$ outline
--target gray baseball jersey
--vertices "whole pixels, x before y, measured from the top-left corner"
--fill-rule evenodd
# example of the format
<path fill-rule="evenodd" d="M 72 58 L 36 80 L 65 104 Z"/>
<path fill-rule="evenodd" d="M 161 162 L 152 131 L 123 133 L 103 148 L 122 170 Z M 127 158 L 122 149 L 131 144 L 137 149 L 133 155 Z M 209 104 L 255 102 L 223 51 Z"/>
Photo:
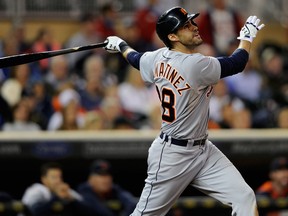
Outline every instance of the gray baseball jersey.
<path fill-rule="evenodd" d="M 175 138 L 182 139 L 197 139 L 204 138 L 207 134 L 207 130 L 209 111 L 209 102 L 212 89 L 212 85 L 217 83 L 220 78 L 221 69 L 219 61 L 216 58 L 204 56 L 198 53 L 196 54 L 186 54 L 172 51 L 166 48 L 163 48 L 153 52 L 147 52 L 140 58 L 140 70 L 143 80 L 151 83 L 155 83 L 162 103 L 163 114 L 162 117 L 163 121 L 161 131 Z"/>
<path fill-rule="evenodd" d="M 139 200 L 135 209 L 131 216 L 162 216 L 166 215 L 186 187 L 190 185 L 200 190 L 210 196 L 228 205 L 233 206 L 232 215 L 243 216 L 256 216 L 256 202 L 253 195 L 253 190 L 249 187 L 233 164 L 229 160 L 212 142 L 207 139 L 207 132 L 209 113 L 209 103 L 212 87 L 220 79 L 221 69 L 220 63 L 216 58 L 204 56 L 200 54 L 186 54 L 172 51 L 166 48 L 162 48 L 153 52 L 145 52 L 140 59 L 140 70 L 143 80 L 150 83 L 155 83 L 157 88 L 163 109 L 162 116 L 163 121 L 161 129 L 161 134 L 154 140 L 149 149 L 147 177 L 145 180 L 145 184 Z M 239 193 L 246 194 L 250 196 L 239 196 Z"/>

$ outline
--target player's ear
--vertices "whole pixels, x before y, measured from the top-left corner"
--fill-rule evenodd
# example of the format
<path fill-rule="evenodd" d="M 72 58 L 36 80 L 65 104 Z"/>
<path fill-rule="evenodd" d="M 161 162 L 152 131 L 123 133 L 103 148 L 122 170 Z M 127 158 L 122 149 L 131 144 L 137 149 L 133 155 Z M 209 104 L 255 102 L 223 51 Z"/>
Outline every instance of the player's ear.
<path fill-rule="evenodd" d="M 179 41 L 179 39 L 177 35 L 173 33 L 172 33 L 168 35 L 168 38 L 169 40 L 174 42 Z"/>

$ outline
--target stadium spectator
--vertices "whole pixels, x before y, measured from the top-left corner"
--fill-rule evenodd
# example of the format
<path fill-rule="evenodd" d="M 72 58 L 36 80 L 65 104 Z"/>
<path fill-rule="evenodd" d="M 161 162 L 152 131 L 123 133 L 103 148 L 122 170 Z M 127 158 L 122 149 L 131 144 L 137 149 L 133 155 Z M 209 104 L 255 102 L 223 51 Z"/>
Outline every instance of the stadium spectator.
<path fill-rule="evenodd" d="M 29 65 L 27 64 L 21 64 L 23 65 L 19 65 L 14 68 L 11 74 L 11 78 L 13 78 L 19 82 L 22 88 L 22 94 L 24 95 L 28 94 L 31 83 L 31 69 Z"/>
<path fill-rule="evenodd" d="M 105 96 L 105 97 L 102 102 L 100 108 L 101 113 L 102 111 L 102 116 L 104 119 L 104 129 L 111 129 L 115 128 L 115 123 L 116 119 L 122 116 L 123 116 L 123 111 L 118 97 L 110 96 Z"/>
<path fill-rule="evenodd" d="M 72 119 L 68 117 L 72 114 L 75 115 L 73 119 L 76 121 L 74 127 L 73 125 L 73 129 L 78 128 L 82 128 L 84 123 L 84 115 L 80 105 L 80 97 L 78 92 L 74 89 L 70 87 L 67 87 L 61 91 L 56 99 L 55 98 L 54 105 L 56 111 L 54 112 L 49 120 L 47 130 L 53 131 L 61 129 L 67 128 L 66 121 L 66 120 L 71 121 Z"/>
<path fill-rule="evenodd" d="M 238 97 L 244 101 L 247 101 L 247 105 L 252 103 L 256 103 L 260 101 L 261 93 L 261 88 L 263 84 L 263 79 L 259 72 L 252 66 L 252 60 L 250 59 L 247 63 L 247 64 L 243 72 L 235 75 L 235 76 L 228 77 L 225 79 L 228 86 L 228 89 L 230 94 Z"/>
<path fill-rule="evenodd" d="M 96 33 L 94 25 L 95 19 L 94 15 L 87 13 L 82 15 L 79 22 L 79 30 L 78 30 L 68 38 L 67 42 L 65 43 L 65 47 L 69 48 L 74 47 L 97 43 L 100 41 L 98 34 Z M 69 54 L 67 56 L 68 60 L 69 70 L 72 73 L 81 74 L 83 69 L 83 63 L 87 57 L 92 53 L 95 52 L 91 50 L 87 50 L 87 51 L 78 52 Z"/>
<path fill-rule="evenodd" d="M 202 54 L 202 55 L 211 56 L 215 57 L 217 53 L 216 52 L 215 48 L 210 44 L 206 43 L 202 43 L 199 47 L 195 48 L 199 51 L 198 52 Z"/>
<path fill-rule="evenodd" d="M 288 50 L 284 50 L 286 49 L 277 44 L 271 43 L 263 43 L 260 47 L 258 52 L 259 58 L 260 68 L 263 75 L 264 83 L 262 90 L 262 103 L 265 110 L 268 115 L 270 124 L 267 126 L 272 127 L 277 127 L 277 114 L 280 109 L 288 105 L 288 73 L 287 54 Z"/>
<path fill-rule="evenodd" d="M 142 36 L 139 28 L 138 23 L 136 23 L 135 17 L 131 16 L 133 17 L 124 17 L 117 25 L 117 35 L 121 36 L 123 38 L 130 44 L 131 44 L 141 52 L 151 50 L 152 42 L 151 40 L 151 43 L 144 40 Z M 110 70 L 115 72 L 117 76 L 119 84 L 120 83 L 121 83 L 125 80 L 128 66 L 127 61 L 120 56 L 118 55 L 109 55 L 105 57 L 110 61 L 110 62 L 114 60 L 115 64 L 117 63 L 116 67 L 112 68 L 111 67 L 108 63 L 107 65 L 108 67 L 110 66 Z"/>
<path fill-rule="evenodd" d="M 5 131 L 40 131 L 41 129 L 41 127 L 37 124 L 35 122 L 31 121 L 31 116 L 30 118 L 31 112 L 28 102 L 24 97 L 23 99 L 21 99 L 19 103 L 16 104 L 13 108 L 13 118 L 12 122 L 5 122 L 2 127 L 2 130 Z"/>
<path fill-rule="evenodd" d="M 264 82 L 262 74 L 252 66 L 252 59 L 250 59 L 247 64 L 243 72 L 230 77 L 225 78 L 227 85 L 229 93 L 232 97 L 236 97 L 242 100 L 246 107 L 250 110 L 252 117 L 251 127 L 256 128 L 267 128 L 269 119 L 269 114 L 263 105 L 263 100 L 262 89 Z"/>
<path fill-rule="evenodd" d="M 15 67 L 13 67 L 9 73 L 9 77 L 4 81 L 2 85 L 1 92 L 2 97 L 6 100 L 8 104 L 12 107 L 21 99 L 22 95 L 26 95 L 28 94 L 31 82 L 31 70 L 28 64 L 22 64 L 24 65 L 19 65 Z"/>
<path fill-rule="evenodd" d="M 142 52 L 150 50 L 151 44 L 153 42 L 155 29 L 152 33 L 151 37 L 151 41 L 147 42 L 147 41 L 143 39 L 143 36 L 140 31 L 139 26 L 135 17 L 131 16 L 132 17 L 123 17 L 117 26 L 117 35 L 118 35 L 124 38 L 129 44 L 133 44 L 140 52 Z"/>
<path fill-rule="evenodd" d="M 240 110 L 233 110 L 232 116 L 231 118 L 230 127 L 234 129 L 243 129 L 252 128 L 252 115 L 251 111 L 247 108 L 244 108 Z"/>
<path fill-rule="evenodd" d="M 153 35 L 156 29 L 155 30 L 156 23 L 160 14 L 159 15 L 159 11 L 157 11 L 157 8 L 158 0 L 148 0 L 148 4 L 136 10 L 135 14 L 135 18 L 136 24 L 138 27 L 140 31 L 140 34 L 144 42 L 145 41 L 147 43 L 151 43 L 153 38 Z"/>
<path fill-rule="evenodd" d="M 73 101 L 70 101 L 66 106 L 61 109 L 62 122 L 58 130 L 76 130 L 80 129 L 84 123 L 84 119 L 82 120 L 83 122 L 81 125 L 81 127 L 80 126 L 77 119 L 78 113 L 78 106 L 77 102 Z"/>
<path fill-rule="evenodd" d="M 159 130 L 161 127 L 161 123 L 162 123 L 161 119 L 162 113 L 161 114 L 161 109 L 159 109 L 159 105 L 155 104 L 155 105 L 150 111 L 148 118 L 148 123 L 147 127 L 148 127 L 147 129 L 155 130 Z M 160 104 L 160 101 L 159 102 Z"/>
<path fill-rule="evenodd" d="M 197 20 L 198 28 L 199 26 L 201 36 L 204 42 L 209 44 L 216 48 L 217 57 L 218 56 L 227 54 L 229 43 L 237 37 L 242 27 L 243 23 L 240 13 L 239 13 L 233 8 L 228 7 L 227 0 L 209 0 L 208 5 L 206 9 L 200 12 L 201 16 Z"/>
<path fill-rule="evenodd" d="M 118 16 L 118 12 L 116 7 L 113 3 L 114 2 L 107 2 L 105 4 L 104 3 L 100 9 L 100 15 L 96 18 L 95 23 L 95 30 L 99 36 L 101 41 L 104 41 L 108 36 L 116 34 L 115 33 L 115 24 L 117 21 L 119 17 Z"/>
<path fill-rule="evenodd" d="M 0 46 L 1 49 L 0 52 L 1 57 L 7 56 L 14 55 L 18 54 L 18 42 L 16 37 L 9 34 L 8 34 L 4 36 L 1 42 L 2 42 Z M 2 81 L 10 77 L 10 75 L 12 68 L 10 67 L 6 67 L 8 68 L 2 68 L 1 71 L 2 74 L 0 75 L 1 77 L 1 81 Z"/>
<path fill-rule="evenodd" d="M 40 126 L 42 130 L 46 130 L 47 128 L 48 122 L 50 118 L 54 111 L 52 105 L 52 96 L 48 92 L 49 87 L 42 81 L 35 81 L 31 84 L 31 88 L 30 90 L 27 98 L 29 102 L 31 113 L 31 120 L 36 123 Z"/>
<path fill-rule="evenodd" d="M 51 29 L 44 27 L 43 27 L 38 30 L 35 40 L 32 43 L 32 51 L 35 52 L 40 52 L 49 51 L 58 50 L 62 48 L 62 44 L 56 40 Z M 39 60 L 41 61 L 37 62 L 39 65 L 39 71 L 43 75 L 45 75 L 47 73 L 51 59 L 47 58 L 48 59 Z"/>
<path fill-rule="evenodd" d="M 288 128 L 288 107 L 284 107 L 282 108 L 281 108 L 278 112 L 276 120 L 277 122 L 277 127 L 280 128 Z"/>
<path fill-rule="evenodd" d="M 119 116 L 114 120 L 113 125 L 113 129 L 116 130 L 134 130 L 138 128 L 139 127 L 134 121 L 129 118 L 125 116 Z"/>
<path fill-rule="evenodd" d="M 103 130 L 105 125 L 104 119 L 102 115 L 101 111 L 89 111 L 85 113 L 84 119 L 84 123 L 82 129 L 83 130 Z"/>
<path fill-rule="evenodd" d="M 26 37 L 26 29 L 24 25 L 25 24 L 20 23 L 16 23 L 18 24 L 13 25 L 10 31 L 11 37 L 15 37 L 17 42 L 18 48 L 18 53 L 27 53 L 31 52 L 31 45 L 28 41 Z"/>
<path fill-rule="evenodd" d="M 141 74 L 137 70 L 131 66 L 129 66 L 127 76 L 124 82 L 120 83 L 118 90 L 120 102 L 123 110 L 127 117 L 128 117 L 137 124 L 139 129 L 144 126 L 151 111 L 154 107 L 156 103 L 159 104 L 159 99 L 156 90 L 155 86 L 147 87 L 144 82 L 141 78 Z"/>
<path fill-rule="evenodd" d="M 81 194 L 86 205 L 89 205 L 94 211 L 95 215 L 100 216 L 115 216 L 119 215 L 123 216 L 127 216 L 131 214 L 136 205 L 136 200 L 134 196 L 129 192 L 118 185 L 113 181 L 113 176 L 111 166 L 109 162 L 105 160 L 95 160 L 90 167 L 90 172 L 88 178 L 86 182 L 80 184 L 77 191 Z M 113 206 L 113 202 L 118 202 Z"/>
<path fill-rule="evenodd" d="M 216 123 L 222 128 L 231 128 L 232 124 L 231 126 L 234 111 L 239 111 L 245 108 L 245 106 L 243 102 L 238 98 L 234 98 L 230 95 L 229 94 L 227 85 L 225 81 L 226 80 L 220 80 L 214 87 L 213 85 L 213 90 L 211 99 L 210 104 L 210 120 Z"/>
<path fill-rule="evenodd" d="M 44 81 L 48 84 L 47 87 L 48 85 L 47 91 L 48 89 L 48 95 L 49 93 L 51 97 L 52 96 L 62 88 L 66 83 L 70 82 L 70 74 L 68 69 L 68 65 L 67 58 L 64 56 L 58 56 L 51 58 L 51 61 L 47 71 L 47 73 L 44 77 Z"/>
<path fill-rule="evenodd" d="M 99 109 L 101 103 L 104 97 L 105 89 L 109 87 L 112 83 L 116 82 L 113 77 L 109 77 L 108 73 L 105 73 L 105 67 L 103 58 L 99 55 L 90 55 L 85 61 L 84 64 L 84 78 L 81 83 L 78 83 L 78 89 L 80 96 L 80 100 L 81 106 L 84 111 L 90 111 Z"/>
<path fill-rule="evenodd" d="M 21 100 L 22 94 L 22 90 L 23 90 L 21 85 L 16 79 L 12 78 L 10 80 L 10 78 L 6 80 L 1 87 L 1 96 L 3 100 L 3 103 L 6 103 L 11 110 L 13 106 L 14 106 Z"/>
<path fill-rule="evenodd" d="M 288 66 L 286 56 L 288 51 L 284 51 L 284 49 L 279 45 L 274 44 L 270 44 L 266 45 L 264 43 L 263 48 L 261 48 L 259 52 L 260 60 L 260 66 L 262 71 L 263 71 L 265 82 L 264 90 L 269 98 L 273 100 L 276 106 L 276 108 L 288 105 Z"/>
<path fill-rule="evenodd" d="M 7 102 L 2 96 L 0 93 L 0 108 L 1 106 L 0 113 L 0 128 L 2 128 L 3 124 L 6 122 L 12 121 L 12 112 L 11 108 Z"/>
<path fill-rule="evenodd" d="M 274 200 L 281 198 L 288 198 L 288 158 L 286 157 L 276 157 L 271 161 L 269 169 L 269 180 L 268 180 L 261 185 L 260 186 L 256 191 L 256 195 L 260 197 L 265 197 Z M 288 213 L 287 209 L 283 211 L 268 212 L 267 216 L 279 216 L 287 214 Z"/>
<path fill-rule="evenodd" d="M 41 166 L 41 179 L 39 183 L 35 183 L 28 187 L 25 191 L 22 198 L 22 202 L 26 205 L 31 212 L 33 216 L 53 216 L 51 215 L 76 216 L 82 215 L 84 216 L 89 215 L 89 208 L 81 201 L 83 200 L 80 194 L 78 194 L 75 190 L 71 189 L 67 183 L 63 181 L 63 172 L 62 168 L 60 164 L 56 162 L 47 162 Z"/>

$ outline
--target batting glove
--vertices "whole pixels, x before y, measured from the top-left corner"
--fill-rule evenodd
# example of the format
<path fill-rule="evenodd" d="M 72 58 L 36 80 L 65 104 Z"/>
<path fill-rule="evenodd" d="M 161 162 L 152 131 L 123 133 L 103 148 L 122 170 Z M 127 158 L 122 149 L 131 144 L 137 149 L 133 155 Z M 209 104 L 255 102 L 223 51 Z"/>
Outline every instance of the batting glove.
<path fill-rule="evenodd" d="M 126 43 L 125 41 L 120 38 L 116 36 L 109 36 L 108 38 L 107 36 L 106 42 L 107 42 L 109 43 L 105 46 L 105 50 L 106 50 L 111 53 L 116 53 L 121 52 L 120 46 L 119 46 L 122 42 Z"/>
<path fill-rule="evenodd" d="M 236 38 L 240 40 L 245 40 L 251 42 L 251 44 L 254 38 L 255 38 L 258 31 L 262 29 L 265 25 L 263 24 L 259 25 L 260 21 L 261 20 L 256 17 L 258 16 L 249 16 L 245 23 L 240 32 L 240 35 Z"/>

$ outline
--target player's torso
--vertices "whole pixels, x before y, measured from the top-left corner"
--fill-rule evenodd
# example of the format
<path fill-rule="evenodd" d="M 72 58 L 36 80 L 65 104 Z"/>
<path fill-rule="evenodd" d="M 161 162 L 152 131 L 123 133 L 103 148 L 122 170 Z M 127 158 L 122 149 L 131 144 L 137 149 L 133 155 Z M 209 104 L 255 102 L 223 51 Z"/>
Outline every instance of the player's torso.
<path fill-rule="evenodd" d="M 198 72 L 193 70 L 193 66 L 199 59 L 199 54 L 189 55 L 171 51 L 165 49 L 161 49 L 154 55 L 150 62 L 151 65 L 147 67 L 148 73 L 151 73 L 149 79 L 153 80 L 156 86 L 162 106 L 162 126 L 161 130 L 172 137 L 184 139 L 195 139 L 204 137 L 207 133 L 208 116 L 209 108 L 209 100 L 212 90 L 212 86 L 199 86 L 196 81 L 196 75 L 193 79 L 193 75 Z M 188 59 L 189 64 L 186 64 Z M 146 71 L 141 73 L 146 73 Z"/>

